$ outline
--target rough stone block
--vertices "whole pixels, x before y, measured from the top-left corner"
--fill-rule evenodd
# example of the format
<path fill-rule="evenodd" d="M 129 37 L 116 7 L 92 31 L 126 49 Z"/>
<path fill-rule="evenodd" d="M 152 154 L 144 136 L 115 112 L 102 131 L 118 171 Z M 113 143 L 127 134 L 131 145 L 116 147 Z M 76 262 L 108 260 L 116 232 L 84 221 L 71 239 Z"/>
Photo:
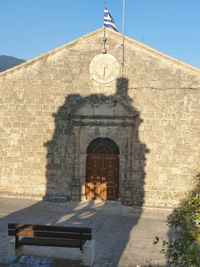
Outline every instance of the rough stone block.
<path fill-rule="evenodd" d="M 87 240 L 83 248 L 82 255 L 82 264 L 85 266 L 92 266 L 94 262 L 95 258 L 95 240 L 90 240 L 92 241 Z"/>
<path fill-rule="evenodd" d="M 8 244 L 8 249 L 7 254 L 9 257 L 17 259 L 18 258 L 23 254 L 23 246 L 21 246 L 17 248 L 15 246 L 15 238 L 13 238 Z"/>

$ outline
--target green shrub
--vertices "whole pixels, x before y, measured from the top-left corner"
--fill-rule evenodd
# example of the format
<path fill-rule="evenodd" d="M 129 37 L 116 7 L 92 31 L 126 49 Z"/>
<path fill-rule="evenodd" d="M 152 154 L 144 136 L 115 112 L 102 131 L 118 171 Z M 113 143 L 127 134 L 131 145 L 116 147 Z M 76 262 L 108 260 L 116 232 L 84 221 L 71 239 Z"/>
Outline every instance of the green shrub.
<path fill-rule="evenodd" d="M 181 207 L 176 209 L 168 218 L 167 223 L 173 232 L 173 238 L 169 241 L 162 241 L 163 247 L 161 252 L 165 254 L 169 266 L 182 267 L 200 267 L 200 175 L 197 176 L 198 182 L 197 187 L 190 193 L 188 198 L 182 202 Z M 156 241 L 153 243 L 158 243 L 160 238 L 156 237 Z"/>

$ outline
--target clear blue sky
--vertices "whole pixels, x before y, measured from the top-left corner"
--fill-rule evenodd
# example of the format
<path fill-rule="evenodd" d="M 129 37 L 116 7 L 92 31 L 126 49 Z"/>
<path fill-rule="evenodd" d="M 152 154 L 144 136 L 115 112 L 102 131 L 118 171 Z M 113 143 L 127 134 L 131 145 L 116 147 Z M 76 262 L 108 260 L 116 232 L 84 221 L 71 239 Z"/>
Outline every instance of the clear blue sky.
<path fill-rule="evenodd" d="M 0 0 L 0 55 L 9 55 L 21 58 L 28 59 L 32 58 L 77 38 L 82 35 L 100 28 L 103 24 L 103 14 L 104 0 Z M 125 14 L 125 34 L 130 37 L 143 42 L 153 48 L 173 57 L 195 66 L 200 67 L 200 0 L 125 0 L 126 5 Z M 119 31 L 122 32 L 122 0 L 105 0 L 106 4 L 110 12 L 114 18 Z"/>

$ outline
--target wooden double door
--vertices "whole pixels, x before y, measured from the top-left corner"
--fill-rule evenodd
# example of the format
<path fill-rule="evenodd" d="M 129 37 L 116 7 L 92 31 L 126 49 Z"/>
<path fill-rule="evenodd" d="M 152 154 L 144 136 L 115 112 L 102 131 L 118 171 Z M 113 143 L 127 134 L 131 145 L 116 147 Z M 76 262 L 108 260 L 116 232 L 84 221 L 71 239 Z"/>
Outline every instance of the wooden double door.
<path fill-rule="evenodd" d="M 119 184 L 119 159 L 118 155 L 106 154 L 90 154 L 87 156 L 86 165 L 86 198 L 88 199 L 117 200 L 118 196 Z"/>

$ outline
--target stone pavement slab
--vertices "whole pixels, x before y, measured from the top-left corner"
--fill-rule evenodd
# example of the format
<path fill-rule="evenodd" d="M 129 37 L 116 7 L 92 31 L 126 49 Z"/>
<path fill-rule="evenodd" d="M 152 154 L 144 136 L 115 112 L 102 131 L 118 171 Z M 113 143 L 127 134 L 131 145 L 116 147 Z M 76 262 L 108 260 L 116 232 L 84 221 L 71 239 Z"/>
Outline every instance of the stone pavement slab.
<path fill-rule="evenodd" d="M 7 234 L 7 226 L 9 222 L 40 224 L 92 227 L 93 231 L 93 236 L 96 241 L 96 254 L 94 267 L 133 267 L 139 264 L 145 264 L 150 263 L 154 266 L 165 266 L 165 260 L 160 253 L 161 246 L 154 246 L 153 243 L 156 235 L 167 240 L 169 230 L 166 224 L 166 218 L 173 211 L 169 209 L 151 208 L 140 208 L 123 206 L 118 202 L 85 201 L 81 202 L 77 202 L 57 203 L 40 201 L 0 198 L 0 257 L 6 257 L 8 243 L 11 238 Z M 25 262 L 29 261 L 31 267 L 31 262 L 39 258 L 40 266 L 45 267 L 75 266 L 80 267 L 81 253 L 78 249 L 68 248 L 61 248 L 39 247 L 27 246 L 25 249 L 25 257 L 21 257 L 21 262 L 19 267 L 26 267 Z M 56 257 L 60 260 L 52 260 L 48 262 L 49 259 L 55 259 Z M 28 255 L 36 257 L 27 257 Z"/>

